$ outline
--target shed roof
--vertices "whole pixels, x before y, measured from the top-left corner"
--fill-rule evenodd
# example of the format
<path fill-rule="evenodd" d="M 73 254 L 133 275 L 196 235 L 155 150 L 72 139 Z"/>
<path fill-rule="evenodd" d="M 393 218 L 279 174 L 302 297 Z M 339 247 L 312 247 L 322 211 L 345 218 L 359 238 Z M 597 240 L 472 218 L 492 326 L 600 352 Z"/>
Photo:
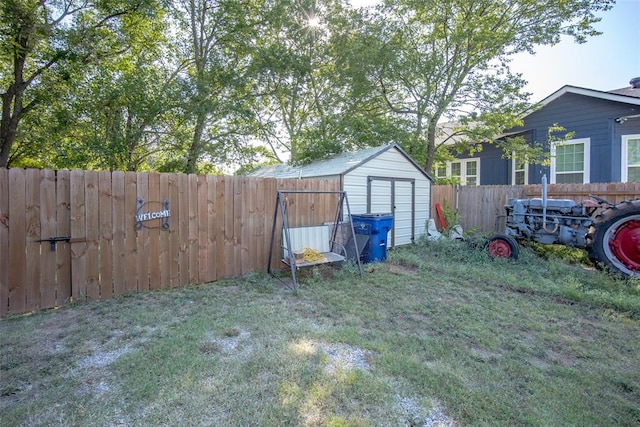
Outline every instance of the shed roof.
<path fill-rule="evenodd" d="M 321 177 L 343 175 L 362 165 L 370 160 L 391 149 L 396 149 L 420 172 L 431 181 L 431 177 L 405 152 L 395 143 L 364 149 L 358 151 L 341 153 L 329 159 L 316 162 L 301 166 L 292 166 L 285 164 L 278 164 L 261 168 L 251 173 L 250 176 L 259 177 L 284 178 L 304 178 Z"/>

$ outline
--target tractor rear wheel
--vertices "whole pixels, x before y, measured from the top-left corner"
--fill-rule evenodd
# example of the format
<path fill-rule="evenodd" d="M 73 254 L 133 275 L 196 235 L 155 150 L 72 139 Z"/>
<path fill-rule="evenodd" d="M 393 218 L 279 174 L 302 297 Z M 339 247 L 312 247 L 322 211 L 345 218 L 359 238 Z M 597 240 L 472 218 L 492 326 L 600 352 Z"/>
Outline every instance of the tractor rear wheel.
<path fill-rule="evenodd" d="M 517 242 L 510 236 L 498 234 L 491 237 L 486 244 L 486 248 L 489 254 L 493 258 L 498 258 L 517 259 L 519 252 L 519 247 Z"/>
<path fill-rule="evenodd" d="M 590 258 L 598 268 L 604 268 L 621 275 L 640 278 L 640 199 L 620 203 L 603 211 L 594 218 L 588 230 L 586 237 L 586 248 Z"/>

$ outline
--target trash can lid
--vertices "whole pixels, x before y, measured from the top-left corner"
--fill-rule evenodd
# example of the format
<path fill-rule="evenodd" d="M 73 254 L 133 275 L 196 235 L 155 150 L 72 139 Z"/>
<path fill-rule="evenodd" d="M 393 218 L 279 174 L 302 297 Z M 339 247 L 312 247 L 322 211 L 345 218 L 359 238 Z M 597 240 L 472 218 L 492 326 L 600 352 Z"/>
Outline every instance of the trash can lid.
<path fill-rule="evenodd" d="M 374 218 L 390 216 L 393 215 L 390 213 L 366 213 L 362 214 L 352 214 L 352 217 L 357 217 Z"/>

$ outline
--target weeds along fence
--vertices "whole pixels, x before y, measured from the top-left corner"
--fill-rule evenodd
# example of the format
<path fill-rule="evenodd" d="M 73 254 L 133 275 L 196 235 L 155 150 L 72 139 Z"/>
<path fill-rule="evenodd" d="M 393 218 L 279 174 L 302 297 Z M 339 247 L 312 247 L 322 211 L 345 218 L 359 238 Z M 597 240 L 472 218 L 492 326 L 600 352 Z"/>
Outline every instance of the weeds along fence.
<path fill-rule="evenodd" d="M 176 287 L 244 276 L 250 271 L 266 271 L 277 190 L 339 190 L 339 182 L 324 180 L 288 180 L 238 177 L 173 174 L 20 169 L 0 169 L 0 317 L 59 306 L 69 301 L 105 299 L 129 292 Z M 317 193 L 297 198 L 289 213 L 292 224 L 300 226 L 333 221 L 337 202 Z M 280 247 L 280 233 L 276 233 L 276 247 Z M 274 268 L 278 268 L 279 254 L 274 260 Z"/>
<path fill-rule="evenodd" d="M 432 186 L 432 212 L 435 212 L 435 204 L 438 203 L 445 209 L 457 211 L 459 221 L 465 230 L 473 230 L 486 233 L 496 231 L 496 217 L 505 213 L 504 207 L 510 198 L 526 198 L 541 197 L 542 187 L 538 185 L 517 186 L 499 186 L 495 185 L 477 186 L 468 186 L 450 185 Z M 559 199 L 572 199 L 579 203 L 593 195 L 603 198 L 613 203 L 618 203 L 626 200 L 640 197 L 640 183 L 595 183 L 591 184 L 550 184 L 547 189 L 548 197 Z M 503 222 L 497 225 L 503 226 Z"/>

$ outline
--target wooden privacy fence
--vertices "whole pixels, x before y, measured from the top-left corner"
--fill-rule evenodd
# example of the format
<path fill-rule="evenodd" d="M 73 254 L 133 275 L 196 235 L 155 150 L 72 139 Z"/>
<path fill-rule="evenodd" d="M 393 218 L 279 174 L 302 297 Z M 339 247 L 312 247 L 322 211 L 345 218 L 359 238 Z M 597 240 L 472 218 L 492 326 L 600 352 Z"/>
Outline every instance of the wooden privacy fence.
<path fill-rule="evenodd" d="M 240 177 L 148 173 L 18 169 L 0 169 L 0 317 L 58 306 L 70 300 L 103 299 L 134 291 L 169 288 L 242 276 L 252 271 L 266 269 L 277 190 L 340 190 L 338 181 L 316 180 L 288 180 Z M 317 224 L 333 220 L 336 205 L 313 193 L 298 200 L 299 209 L 292 209 L 292 223 L 298 225 Z M 274 268 L 279 261 L 279 255 L 275 257 Z M 281 236 L 276 233 L 279 248 Z"/>
<path fill-rule="evenodd" d="M 504 207 L 509 198 L 540 198 L 542 191 L 541 185 L 537 185 L 517 186 L 499 186 L 495 185 L 477 186 L 466 186 L 452 185 L 432 186 L 432 209 L 437 202 L 442 206 L 450 206 L 458 211 L 464 231 L 475 230 L 481 232 L 495 232 L 496 217 L 505 213 Z M 626 200 L 640 197 L 640 183 L 595 183 L 591 184 L 549 184 L 547 189 L 548 197 L 558 199 L 572 199 L 579 203 L 593 195 L 603 198 L 613 203 L 618 203 Z"/>

